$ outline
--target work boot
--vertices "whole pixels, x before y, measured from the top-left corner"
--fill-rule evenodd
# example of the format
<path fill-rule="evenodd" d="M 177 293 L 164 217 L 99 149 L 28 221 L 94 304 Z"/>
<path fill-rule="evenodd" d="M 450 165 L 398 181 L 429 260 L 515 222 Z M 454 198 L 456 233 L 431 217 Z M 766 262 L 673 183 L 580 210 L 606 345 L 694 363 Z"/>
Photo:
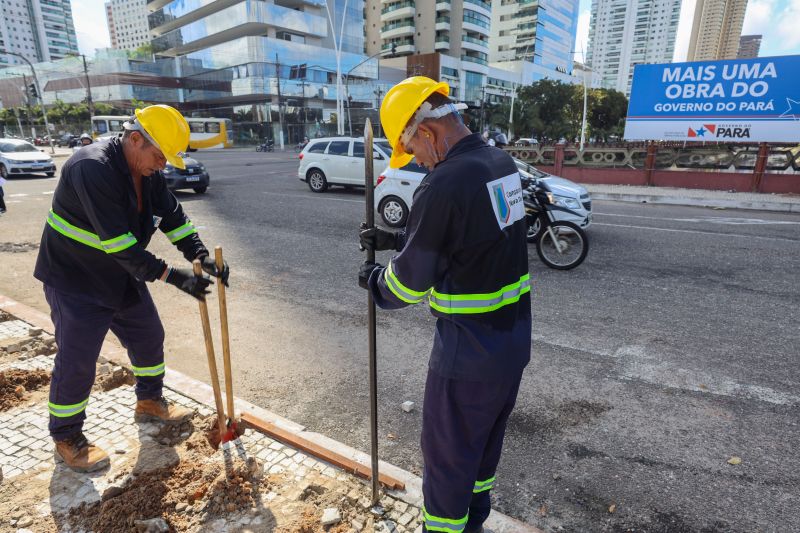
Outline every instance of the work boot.
<path fill-rule="evenodd" d="M 89 443 L 82 432 L 71 437 L 61 440 L 55 440 L 55 458 L 62 461 L 70 468 L 75 471 L 84 473 L 97 471 L 108 466 L 110 462 L 108 455 L 100 448 L 94 445 Z"/>
<path fill-rule="evenodd" d="M 141 422 L 160 421 L 172 425 L 178 425 L 188 420 L 193 414 L 192 410 L 175 405 L 167 401 L 164 397 L 157 399 L 138 400 L 135 411 L 135 422 Z"/>

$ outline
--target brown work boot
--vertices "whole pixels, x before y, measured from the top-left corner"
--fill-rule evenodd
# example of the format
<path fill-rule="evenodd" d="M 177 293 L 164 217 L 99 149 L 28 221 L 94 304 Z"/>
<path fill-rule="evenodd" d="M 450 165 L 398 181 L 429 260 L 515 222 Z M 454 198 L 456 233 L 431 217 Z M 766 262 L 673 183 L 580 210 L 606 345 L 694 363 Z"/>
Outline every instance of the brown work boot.
<path fill-rule="evenodd" d="M 108 455 L 100 448 L 90 443 L 82 433 L 77 434 L 64 440 L 55 440 L 55 458 L 62 461 L 70 468 L 78 472 L 93 472 L 104 468 L 108 466 L 110 462 Z"/>
<path fill-rule="evenodd" d="M 193 414 L 192 410 L 175 405 L 167 401 L 164 397 L 154 400 L 138 400 L 135 411 L 135 421 L 140 422 L 159 421 L 164 422 L 170 425 L 178 425 L 188 420 Z"/>

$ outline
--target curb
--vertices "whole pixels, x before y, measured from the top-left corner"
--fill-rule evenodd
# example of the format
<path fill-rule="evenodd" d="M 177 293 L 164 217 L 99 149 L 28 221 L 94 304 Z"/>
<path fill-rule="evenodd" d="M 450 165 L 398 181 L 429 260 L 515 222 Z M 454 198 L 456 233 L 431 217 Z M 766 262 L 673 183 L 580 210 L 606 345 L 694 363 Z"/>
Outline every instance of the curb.
<path fill-rule="evenodd" d="M 791 213 L 800 213 L 800 202 L 796 203 L 761 201 L 745 201 L 698 197 L 682 197 L 653 194 L 653 195 L 642 194 L 595 192 L 587 187 L 593 200 L 601 200 L 634 203 L 645 203 L 702 207 L 751 210 L 769 211 Z"/>
<path fill-rule="evenodd" d="M 240 413 L 245 411 L 329 450 L 368 466 L 372 464 L 370 454 L 362 452 L 319 433 L 309 431 L 303 426 L 242 399 L 237 397 L 235 401 L 235 408 Z M 164 383 L 167 387 L 212 409 L 216 409 L 212 387 L 180 372 L 167 368 Z M 405 483 L 405 491 L 387 491 L 394 497 L 414 506 L 421 507 L 423 502 L 421 478 L 394 465 L 380 461 L 380 470 Z M 0 309 L 50 334 L 54 334 L 54 326 L 48 315 L 10 298 L 0 294 Z M 539 529 L 493 510 L 485 525 L 495 533 L 544 533 Z M 115 343 L 105 341 L 100 354 L 101 363 L 107 360 L 130 369 L 130 362 L 125 349 Z"/>

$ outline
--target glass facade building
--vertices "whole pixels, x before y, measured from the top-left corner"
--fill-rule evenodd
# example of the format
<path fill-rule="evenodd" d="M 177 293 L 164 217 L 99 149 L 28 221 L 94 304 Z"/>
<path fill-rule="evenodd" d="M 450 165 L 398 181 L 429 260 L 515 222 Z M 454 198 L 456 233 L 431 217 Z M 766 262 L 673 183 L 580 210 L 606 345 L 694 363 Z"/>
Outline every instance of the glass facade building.
<path fill-rule="evenodd" d="M 159 57 L 172 57 L 176 76 L 183 81 L 177 98 L 199 114 L 233 119 L 241 141 L 248 135 L 254 139 L 268 137 L 278 141 L 282 130 L 286 142 L 291 143 L 316 135 L 334 133 L 338 120 L 347 119 L 336 115 L 337 83 L 337 62 L 334 43 L 341 41 L 341 74 L 350 74 L 346 90 L 342 90 L 341 98 L 349 96 L 353 107 L 372 108 L 379 104 L 374 94 L 378 76 L 378 60 L 365 60 L 363 22 L 364 0 L 347 0 L 327 0 L 172 0 L 149 0 L 149 29 L 154 34 L 153 45 Z"/>

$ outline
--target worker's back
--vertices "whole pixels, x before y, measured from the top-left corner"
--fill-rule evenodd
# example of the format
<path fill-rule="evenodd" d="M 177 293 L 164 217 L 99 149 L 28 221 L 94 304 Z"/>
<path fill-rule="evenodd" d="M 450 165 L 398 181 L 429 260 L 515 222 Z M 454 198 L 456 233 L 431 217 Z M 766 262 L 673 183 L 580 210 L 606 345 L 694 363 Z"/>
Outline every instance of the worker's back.
<path fill-rule="evenodd" d="M 427 297 L 432 311 L 439 319 L 430 365 L 442 376 L 484 380 L 519 372 L 528 362 L 530 355 L 531 321 L 526 230 L 521 187 L 518 171 L 512 159 L 502 150 L 487 146 L 476 133 L 459 141 L 419 186 L 410 215 L 405 248 L 392 262 L 393 273 L 409 287 L 424 292 L 426 279 L 435 282 Z"/>

